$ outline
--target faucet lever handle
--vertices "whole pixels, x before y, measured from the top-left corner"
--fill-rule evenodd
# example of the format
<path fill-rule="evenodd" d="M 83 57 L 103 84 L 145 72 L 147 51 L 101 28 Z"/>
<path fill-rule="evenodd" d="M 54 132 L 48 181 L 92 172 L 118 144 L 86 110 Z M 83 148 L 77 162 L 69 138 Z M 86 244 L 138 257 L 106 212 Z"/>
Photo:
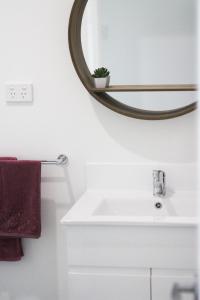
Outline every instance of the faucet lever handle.
<path fill-rule="evenodd" d="M 161 170 L 153 170 L 153 181 L 154 187 L 153 185 L 154 190 L 153 192 L 154 196 L 164 196 L 166 192 L 165 187 L 165 172 Z"/>
<path fill-rule="evenodd" d="M 160 178 L 162 175 L 163 179 L 165 176 L 165 172 L 162 170 L 153 170 L 153 177 Z"/>

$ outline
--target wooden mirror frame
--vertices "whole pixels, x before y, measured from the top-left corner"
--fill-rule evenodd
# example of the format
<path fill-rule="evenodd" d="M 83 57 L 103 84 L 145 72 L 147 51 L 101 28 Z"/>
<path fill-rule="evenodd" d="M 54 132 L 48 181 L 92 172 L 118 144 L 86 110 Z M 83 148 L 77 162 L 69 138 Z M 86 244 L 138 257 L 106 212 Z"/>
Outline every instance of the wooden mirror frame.
<path fill-rule="evenodd" d="M 160 120 L 174 118 L 186 114 L 195 110 L 197 106 L 197 101 L 191 104 L 177 109 L 161 111 L 151 111 L 134 108 L 120 102 L 106 93 L 105 91 L 101 91 L 94 88 L 92 77 L 88 67 L 85 60 L 82 47 L 81 36 L 81 28 L 83 16 L 88 0 L 75 0 L 72 9 L 69 22 L 68 36 L 69 44 L 70 51 L 74 67 L 81 81 L 90 94 L 94 98 L 105 106 L 114 111 L 120 114 L 130 117 L 147 120 Z M 144 92 L 145 91 L 153 92 L 160 91 L 193 91 L 198 89 L 195 85 L 156 85 L 154 86 L 150 85 L 146 86 L 132 86 L 126 89 L 126 91 Z"/>

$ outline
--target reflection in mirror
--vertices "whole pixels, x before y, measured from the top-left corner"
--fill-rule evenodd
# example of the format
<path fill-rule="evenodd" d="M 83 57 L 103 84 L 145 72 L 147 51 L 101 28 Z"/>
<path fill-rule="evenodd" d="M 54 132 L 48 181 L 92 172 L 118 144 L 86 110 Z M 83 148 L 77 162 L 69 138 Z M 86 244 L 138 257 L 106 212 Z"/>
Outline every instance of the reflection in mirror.
<path fill-rule="evenodd" d="M 196 22 L 197 0 L 191 0 L 99 0 L 88 0 L 83 18 L 82 29 L 82 40 L 83 50 L 86 61 L 91 73 L 98 67 L 105 66 L 111 71 L 111 85 L 159 84 L 196 84 L 197 80 L 197 58 L 196 53 L 197 35 Z M 196 92 L 147 92 L 137 93 L 133 92 L 123 93 L 125 92 L 113 93 L 109 94 L 119 101 L 132 107 L 141 109 L 158 111 L 174 109 L 185 106 L 197 101 Z"/>
<path fill-rule="evenodd" d="M 197 93 L 195 92 L 161 92 L 141 93 L 137 93 L 133 92 L 129 93 L 125 93 L 121 92 L 123 93 L 107 93 L 109 94 L 119 101 L 129 106 L 145 110 L 160 111 L 175 109 L 188 105 L 196 101 L 197 101 Z"/>

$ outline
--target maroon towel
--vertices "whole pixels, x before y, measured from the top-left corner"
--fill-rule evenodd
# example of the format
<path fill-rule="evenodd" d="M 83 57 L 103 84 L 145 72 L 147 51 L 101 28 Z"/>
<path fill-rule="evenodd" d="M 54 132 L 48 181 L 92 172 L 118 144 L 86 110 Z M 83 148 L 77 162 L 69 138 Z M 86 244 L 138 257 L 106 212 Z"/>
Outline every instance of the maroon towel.
<path fill-rule="evenodd" d="M 22 247 L 21 240 L 20 238 L 0 238 L 0 261 L 16 261 L 20 260 L 23 255 L 23 251 Z"/>
<path fill-rule="evenodd" d="M 20 260 L 23 255 L 24 255 L 23 252 L 22 243 L 20 238 L 0 238 L 0 261 L 15 261 Z M 0 157 L 0 160 L 17 160 L 17 158 L 13 157 Z"/>
<path fill-rule="evenodd" d="M 40 199 L 41 168 L 41 162 L 37 161 L 0 161 L 0 237 L 15 237 L 38 238 L 41 233 Z"/>
<path fill-rule="evenodd" d="M 20 237 L 25 237 L 38 238 L 41 233 L 40 197 L 41 169 L 41 162 L 37 161 L 27 161 L 5 160 L 0 160 L 0 238 L 6 238 L 1 240 L 0 255 L 0 259 L 8 260 L 18 260 L 23 254 Z M 15 259 L 13 256 L 15 252 Z M 6 252 L 6 247 L 7 249 L 7 255 Z"/>

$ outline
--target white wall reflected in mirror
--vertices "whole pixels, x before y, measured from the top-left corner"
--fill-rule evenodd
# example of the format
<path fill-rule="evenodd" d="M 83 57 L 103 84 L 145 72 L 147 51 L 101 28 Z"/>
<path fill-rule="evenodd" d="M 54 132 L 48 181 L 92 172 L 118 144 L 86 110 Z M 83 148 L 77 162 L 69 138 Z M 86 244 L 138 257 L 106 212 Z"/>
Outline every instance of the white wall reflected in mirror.
<path fill-rule="evenodd" d="M 84 55 L 89 68 L 92 73 L 95 68 L 103 66 L 107 67 L 111 72 L 111 85 L 154 84 L 197 84 L 197 0 L 123 0 L 88 0 L 83 18 L 82 35 L 82 40 Z M 177 92 L 159 93 L 112 93 L 111 96 L 126 104 L 136 108 L 151 110 L 163 110 L 179 108 L 197 101 L 197 96 L 196 92 Z"/>

